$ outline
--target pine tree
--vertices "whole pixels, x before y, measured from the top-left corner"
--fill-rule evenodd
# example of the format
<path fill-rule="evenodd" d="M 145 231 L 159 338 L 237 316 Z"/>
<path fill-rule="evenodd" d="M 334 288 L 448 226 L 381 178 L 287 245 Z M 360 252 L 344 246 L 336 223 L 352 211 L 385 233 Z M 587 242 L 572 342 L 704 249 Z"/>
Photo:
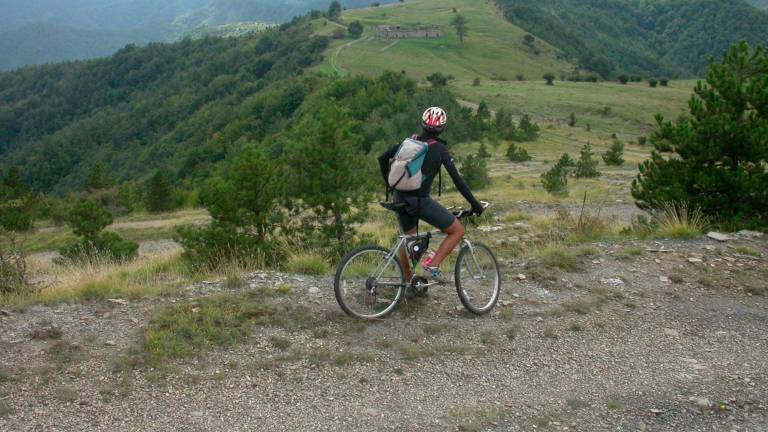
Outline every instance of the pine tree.
<path fill-rule="evenodd" d="M 569 117 L 568 121 L 568 125 L 571 127 L 575 127 L 577 122 L 575 112 L 572 112 Z"/>
<path fill-rule="evenodd" d="M 515 162 L 524 162 L 532 160 L 532 158 L 526 150 L 522 146 L 518 146 L 514 143 L 510 143 L 507 149 L 506 154 L 510 161 Z"/>
<path fill-rule="evenodd" d="M 552 168 L 541 175 L 541 183 L 545 190 L 551 194 L 556 195 L 567 195 L 568 191 L 567 186 L 567 173 L 563 166 L 559 164 L 555 164 Z"/>
<path fill-rule="evenodd" d="M 308 119 L 295 129 L 294 145 L 289 151 L 290 167 L 294 170 L 292 194 L 311 210 L 317 216 L 321 230 L 327 238 L 337 241 L 339 246 L 344 246 L 354 233 L 352 225 L 365 217 L 367 206 L 372 196 L 371 182 L 375 179 L 365 167 L 370 167 L 370 158 L 365 156 L 359 149 L 360 136 L 354 132 L 360 128 L 349 115 L 334 104 L 327 104 L 321 108 L 315 117 Z"/>
<path fill-rule="evenodd" d="M 540 130 L 539 126 L 531 120 L 530 116 L 526 114 L 521 117 L 518 127 L 521 133 L 521 138 L 525 141 L 534 141 L 538 138 Z"/>
<path fill-rule="evenodd" d="M 461 172 L 469 187 L 474 190 L 479 190 L 484 188 L 490 184 L 490 177 L 488 173 L 487 163 L 486 160 L 478 155 L 470 155 L 464 158 L 461 168 Z"/>
<path fill-rule="evenodd" d="M 330 3 L 328 10 L 326 14 L 327 18 L 333 21 L 337 21 L 341 17 L 342 11 L 342 6 L 338 1 L 334 1 Z"/>
<path fill-rule="evenodd" d="M 602 155 L 602 158 L 606 165 L 613 166 L 620 166 L 624 164 L 623 154 L 624 150 L 624 145 L 621 141 L 617 139 L 613 143 L 607 152 Z"/>
<path fill-rule="evenodd" d="M 108 173 L 100 163 L 96 163 L 92 168 L 86 180 L 85 186 L 87 191 L 92 192 L 97 190 L 106 189 L 114 186 L 114 181 Z"/>
<path fill-rule="evenodd" d="M 588 143 L 580 150 L 580 158 L 576 163 L 575 176 L 578 178 L 592 178 L 600 176 L 600 173 L 597 169 L 598 161 L 593 158 L 594 154 L 589 143 Z"/>
<path fill-rule="evenodd" d="M 479 157 L 484 158 L 486 159 L 491 157 L 491 155 L 488 151 L 487 147 L 484 142 L 482 143 L 481 143 L 477 153 Z"/>
<path fill-rule="evenodd" d="M 466 36 L 467 36 L 468 32 L 467 26 L 467 22 L 466 18 L 462 15 L 457 15 L 452 19 L 451 23 L 460 39 L 460 42 L 463 43 Z"/>
<path fill-rule="evenodd" d="M 149 180 L 147 183 L 144 202 L 147 210 L 153 213 L 168 211 L 173 209 L 177 206 L 176 201 L 175 191 L 170 180 L 162 171 L 158 170 Z"/>
<path fill-rule="evenodd" d="M 711 63 L 704 82 L 699 82 L 690 101 L 690 115 L 671 122 L 657 115 L 658 128 L 650 140 L 655 148 L 650 159 L 640 165 L 640 173 L 632 185 L 632 194 L 640 208 L 651 210 L 661 208 L 672 203 L 683 203 L 702 210 L 711 221 L 729 225 L 764 227 L 768 226 L 768 123 L 768 98 L 768 55 L 763 48 L 752 49 L 744 42 L 731 47 L 724 55 L 720 63 Z"/>

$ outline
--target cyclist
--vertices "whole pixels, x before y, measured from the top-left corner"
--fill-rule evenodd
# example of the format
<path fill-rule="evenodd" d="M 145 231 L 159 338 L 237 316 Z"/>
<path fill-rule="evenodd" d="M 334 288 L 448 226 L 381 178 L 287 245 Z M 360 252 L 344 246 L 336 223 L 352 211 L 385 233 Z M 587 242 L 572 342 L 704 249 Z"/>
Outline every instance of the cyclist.
<path fill-rule="evenodd" d="M 433 181 L 439 173 L 442 165 L 444 166 L 461 194 L 470 203 L 474 214 L 481 215 L 484 209 L 472 193 L 455 166 L 453 158 L 447 147 L 447 142 L 439 137 L 446 127 L 447 115 L 443 109 L 438 107 L 431 107 L 424 112 L 422 118 L 422 132 L 415 138 L 420 141 L 429 143 L 429 147 L 421 170 L 424 180 L 420 189 L 412 192 L 394 191 L 394 199 L 396 203 L 408 203 L 404 211 L 398 212 L 399 224 L 405 234 L 416 234 L 419 218 L 446 233 L 446 237 L 431 260 L 425 259 L 422 265 L 432 279 L 441 282 L 448 282 L 440 270 L 440 265 L 461 241 L 465 233 L 463 226 L 453 214 L 430 197 Z M 391 161 L 395 156 L 400 146 L 396 144 L 378 158 L 383 178 L 387 182 Z M 411 280 L 413 274 L 410 268 L 405 248 L 400 253 L 400 258 L 407 280 Z"/>

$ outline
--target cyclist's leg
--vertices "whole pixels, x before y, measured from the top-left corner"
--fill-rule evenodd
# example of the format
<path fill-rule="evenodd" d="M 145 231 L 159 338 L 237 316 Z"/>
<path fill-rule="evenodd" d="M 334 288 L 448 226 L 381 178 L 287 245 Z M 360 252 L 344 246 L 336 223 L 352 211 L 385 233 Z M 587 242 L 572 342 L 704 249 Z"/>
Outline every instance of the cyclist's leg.
<path fill-rule="evenodd" d="M 438 203 L 430 198 L 422 198 L 422 203 L 419 215 L 421 219 L 444 232 L 446 236 L 437 251 L 431 265 L 438 268 L 445 259 L 456 247 L 461 241 L 465 233 L 464 228 L 454 215 Z"/>
<path fill-rule="evenodd" d="M 418 220 L 415 216 L 410 215 L 406 212 L 399 212 L 397 216 L 400 227 L 403 233 L 407 235 L 414 234 L 417 232 Z M 400 249 L 400 259 L 406 280 L 410 281 L 413 275 L 413 272 L 410 265 L 405 245 Z"/>
<path fill-rule="evenodd" d="M 409 260 L 406 249 L 405 244 L 400 251 L 400 259 L 406 280 L 406 281 L 410 281 L 413 276 L 413 272 L 410 266 Z M 405 231 L 405 234 L 408 235 L 415 234 L 417 231 L 416 227 L 408 231 Z"/>
<path fill-rule="evenodd" d="M 441 244 L 437 251 L 432 265 L 439 268 L 441 264 L 445 259 L 456 247 L 461 241 L 465 234 L 465 229 L 457 219 L 454 223 L 442 231 L 446 234 L 446 237 Z"/>

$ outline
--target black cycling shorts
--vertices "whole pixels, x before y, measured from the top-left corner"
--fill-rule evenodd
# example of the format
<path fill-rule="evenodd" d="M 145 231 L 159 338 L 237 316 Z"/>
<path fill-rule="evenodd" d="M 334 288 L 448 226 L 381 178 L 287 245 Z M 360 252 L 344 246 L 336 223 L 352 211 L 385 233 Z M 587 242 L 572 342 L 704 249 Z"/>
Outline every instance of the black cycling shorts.
<path fill-rule="evenodd" d="M 443 231 L 452 225 L 456 219 L 454 215 L 441 205 L 429 197 L 422 197 L 410 196 L 395 192 L 394 198 L 396 202 L 406 202 L 409 206 L 403 211 L 398 213 L 398 220 L 403 231 L 407 232 L 417 227 L 419 220 L 422 220 Z"/>

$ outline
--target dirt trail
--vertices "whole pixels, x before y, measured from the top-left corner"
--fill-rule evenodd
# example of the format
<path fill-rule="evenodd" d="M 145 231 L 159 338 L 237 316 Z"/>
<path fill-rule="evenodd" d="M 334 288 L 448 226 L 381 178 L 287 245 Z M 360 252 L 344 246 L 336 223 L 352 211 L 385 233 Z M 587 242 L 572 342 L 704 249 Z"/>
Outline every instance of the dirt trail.
<path fill-rule="evenodd" d="M 334 300 L 331 279 L 268 272 L 250 275 L 238 292 L 289 285 L 293 292 L 277 301 L 308 307 L 318 325 L 303 331 L 273 326 L 258 327 L 245 344 L 210 351 L 201 358 L 171 362 L 168 372 L 139 367 L 126 377 L 111 372 L 115 357 L 141 341 L 141 330 L 157 306 L 229 290 L 220 283 L 201 283 L 190 287 L 181 298 L 161 298 L 127 302 L 42 306 L 0 315 L 0 368 L 0 401 L 14 413 L 0 413 L 0 430 L 114 431 L 119 430 L 269 430 L 288 431 L 325 430 L 654 431 L 768 431 L 768 299 L 764 297 L 768 255 L 767 241 L 745 239 L 724 243 L 704 238 L 692 241 L 630 241 L 592 244 L 601 253 L 581 259 L 582 272 L 567 273 L 541 267 L 541 263 L 505 257 L 502 301 L 493 315 L 476 319 L 463 311 L 452 288 L 437 289 L 426 299 L 404 303 L 389 320 L 360 324 L 342 317 Z M 80 345 L 85 355 L 65 364 L 54 364 L 46 351 L 57 341 L 31 340 L 29 334 L 44 321 L 60 328 L 66 341 Z M 285 352 L 273 346 L 274 337 L 286 338 L 292 344 Z M 346 353 L 354 360 L 340 362 Z"/>

